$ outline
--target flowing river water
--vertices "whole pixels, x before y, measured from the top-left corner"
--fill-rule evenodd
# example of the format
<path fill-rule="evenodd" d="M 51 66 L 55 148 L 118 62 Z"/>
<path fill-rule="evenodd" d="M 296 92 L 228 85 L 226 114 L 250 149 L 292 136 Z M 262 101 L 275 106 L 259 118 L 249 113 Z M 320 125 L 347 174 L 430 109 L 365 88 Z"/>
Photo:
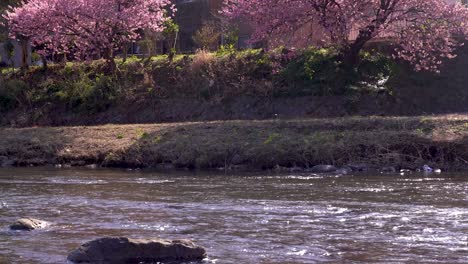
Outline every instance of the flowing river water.
<path fill-rule="evenodd" d="M 126 236 L 134 238 L 190 238 L 206 248 L 210 257 L 202 263 L 468 263 L 468 174 L 346 175 L 285 174 L 279 175 L 266 173 L 242 174 L 237 175 L 205 172 L 178 172 L 168 173 L 143 171 L 65 169 L 6 169 L 0 170 L 0 263 L 65 263 L 68 252 L 85 242 L 103 236 Z M 52 226 L 42 231 L 24 232 L 9 231 L 8 227 L 15 219 L 27 216 L 52 222 Z"/>

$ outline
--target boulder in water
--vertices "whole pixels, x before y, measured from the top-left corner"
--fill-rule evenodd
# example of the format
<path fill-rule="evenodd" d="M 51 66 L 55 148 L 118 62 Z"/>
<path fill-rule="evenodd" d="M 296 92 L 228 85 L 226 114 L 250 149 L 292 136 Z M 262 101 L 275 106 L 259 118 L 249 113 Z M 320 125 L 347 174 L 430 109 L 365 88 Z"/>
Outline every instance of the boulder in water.
<path fill-rule="evenodd" d="M 22 218 L 17 220 L 10 226 L 11 231 L 12 230 L 22 230 L 29 231 L 38 229 L 42 229 L 48 226 L 48 222 L 40 220 L 31 218 Z"/>
<path fill-rule="evenodd" d="M 69 254 L 68 260 L 74 263 L 90 263 L 113 264 L 138 263 L 151 263 L 163 261 L 170 262 L 178 261 L 183 262 L 201 260 L 206 257 L 206 253 L 205 249 L 188 240 L 174 240 L 152 239 L 132 239 L 123 237 L 119 238 L 109 237 L 105 237 L 88 242 L 83 245 Z"/>

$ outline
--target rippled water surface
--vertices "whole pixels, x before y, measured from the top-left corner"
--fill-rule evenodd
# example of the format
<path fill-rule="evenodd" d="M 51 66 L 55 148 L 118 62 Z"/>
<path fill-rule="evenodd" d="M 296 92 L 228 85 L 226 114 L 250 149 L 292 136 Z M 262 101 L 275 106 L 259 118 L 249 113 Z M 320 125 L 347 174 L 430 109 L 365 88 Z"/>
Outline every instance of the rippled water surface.
<path fill-rule="evenodd" d="M 398 263 L 468 263 L 468 174 L 418 175 L 356 175 L 338 176 L 305 174 L 279 175 L 266 174 L 238 175 L 207 173 L 168 173 L 103 170 L 13 169 L 0 171 L 0 263 L 65 263 L 67 253 L 84 242 L 102 236 L 127 236 L 137 238 L 155 237 L 170 238 L 188 238 L 207 248 L 209 258 L 205 263 L 360 263 L 371 262 Z M 43 231 L 25 232 L 8 231 L 8 224 L 24 215 L 53 222 L 52 227 Z"/>

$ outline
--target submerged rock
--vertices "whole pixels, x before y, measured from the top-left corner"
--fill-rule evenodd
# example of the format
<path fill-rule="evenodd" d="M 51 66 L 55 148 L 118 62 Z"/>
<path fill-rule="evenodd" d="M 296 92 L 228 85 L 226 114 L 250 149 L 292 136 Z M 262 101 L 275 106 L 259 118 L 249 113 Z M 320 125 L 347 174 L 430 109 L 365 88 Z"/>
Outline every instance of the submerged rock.
<path fill-rule="evenodd" d="M 38 229 L 42 229 L 48 226 L 48 222 L 36 219 L 30 218 L 23 218 L 16 220 L 10 227 L 11 230 L 22 230 L 29 231 Z"/>
<path fill-rule="evenodd" d="M 337 167 L 336 167 L 332 165 L 316 165 L 310 169 L 311 172 L 318 173 L 329 173 L 337 171 Z"/>
<path fill-rule="evenodd" d="M 169 261 L 171 262 L 178 261 L 182 262 L 200 260 L 206 257 L 206 253 L 205 249 L 188 240 L 175 240 L 151 239 L 131 239 L 122 237 L 120 238 L 107 237 L 94 240 L 86 243 L 76 250 L 69 254 L 68 260 L 75 263 L 90 263 L 113 264 L 138 263 L 152 263 L 162 261 Z"/>

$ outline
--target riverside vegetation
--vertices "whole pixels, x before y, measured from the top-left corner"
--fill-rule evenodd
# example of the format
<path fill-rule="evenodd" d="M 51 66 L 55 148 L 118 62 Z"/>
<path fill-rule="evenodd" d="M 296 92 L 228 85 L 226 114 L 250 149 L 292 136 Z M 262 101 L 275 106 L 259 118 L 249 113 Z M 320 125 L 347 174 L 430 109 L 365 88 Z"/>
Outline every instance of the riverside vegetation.
<path fill-rule="evenodd" d="M 64 65 L 52 65 L 46 70 L 35 66 L 25 73 L 5 69 L 0 80 L 0 124 L 18 126 L 49 125 L 96 125 L 104 123 L 139 123 L 241 119 L 267 119 L 279 116 L 284 118 L 362 115 L 420 115 L 436 113 L 463 112 L 468 110 L 468 91 L 466 87 L 466 75 L 468 48 L 461 49 L 459 57 L 447 62 L 441 74 L 414 72 L 407 64 L 396 62 L 377 52 L 377 48 L 384 51 L 393 48 L 378 45 L 361 54 L 361 62 L 354 72 L 342 73 L 336 51 L 329 49 L 311 49 L 295 52 L 284 49 L 277 49 L 271 52 L 251 49 L 240 53 L 226 47 L 216 53 L 200 52 L 194 55 L 178 55 L 172 61 L 166 55 L 143 59 L 134 57 L 118 62 L 119 70 L 114 73 L 107 72 L 105 60 L 86 63 L 68 63 Z"/>
<path fill-rule="evenodd" d="M 352 163 L 364 163 L 370 166 L 395 166 L 403 168 L 416 168 L 425 164 L 446 168 L 466 168 L 468 163 L 467 142 L 468 116 L 446 112 L 467 112 L 468 100 L 464 70 L 467 66 L 466 48 L 460 52 L 460 56 L 450 61 L 440 74 L 414 72 L 405 63 L 395 62 L 371 48 L 361 54 L 361 62 L 354 73 L 345 75 L 340 70 L 336 52 L 331 49 L 309 49 L 301 52 L 282 49 L 266 52 L 262 50 L 247 50 L 240 53 L 225 47 L 216 53 L 200 52 L 194 55 L 178 55 L 172 60 L 165 55 L 142 59 L 134 57 L 118 62 L 119 71 L 107 73 L 104 61 L 50 65 L 48 69 L 34 67 L 26 72 L 4 70 L 0 85 L 0 97 L 1 125 L 14 127 L 41 126 L 68 126 L 64 127 L 24 128 L 0 128 L 0 165 L 31 166 L 62 164 L 84 166 L 207 168 L 305 168 L 320 164 L 348 165 Z M 117 125 L 133 123 L 154 123 L 175 122 L 166 124 L 142 125 Z M 413 115 L 416 117 L 377 117 L 375 116 Z M 109 123 L 116 125 L 81 127 L 81 125 L 100 125 Z M 431 118 L 432 113 L 446 114 Z M 254 119 L 265 121 L 246 121 Z M 369 117 L 351 117 L 357 115 Z"/>
<path fill-rule="evenodd" d="M 337 95 L 352 93 L 356 85 L 367 83 L 370 89 L 380 80 L 390 75 L 392 68 L 392 62 L 384 56 L 367 53 L 362 54 L 362 63 L 354 74 L 345 78 L 340 69 L 336 51 L 325 49 L 311 49 L 299 54 L 285 49 L 280 49 L 267 53 L 262 50 L 249 50 L 238 52 L 229 47 L 222 49 L 217 53 L 201 51 L 194 55 L 180 55 L 172 59 L 164 55 L 143 59 L 132 57 L 119 62 L 119 71 L 108 73 L 105 60 L 99 60 L 88 63 L 70 63 L 50 66 L 47 70 L 37 67 L 25 72 L 9 72 L 4 76 L 0 85 L 0 110 L 5 113 L 17 109 L 22 111 L 34 109 L 35 113 L 26 125 L 32 125 L 50 112 L 56 113 L 58 109 L 62 112 L 89 115 L 105 111 L 117 105 L 129 105 L 137 103 L 167 99 L 187 99 L 203 101 L 212 104 L 223 104 L 233 98 L 241 96 L 252 96 L 260 98 Z M 363 93 L 370 92 L 362 87 L 359 92 Z"/>

